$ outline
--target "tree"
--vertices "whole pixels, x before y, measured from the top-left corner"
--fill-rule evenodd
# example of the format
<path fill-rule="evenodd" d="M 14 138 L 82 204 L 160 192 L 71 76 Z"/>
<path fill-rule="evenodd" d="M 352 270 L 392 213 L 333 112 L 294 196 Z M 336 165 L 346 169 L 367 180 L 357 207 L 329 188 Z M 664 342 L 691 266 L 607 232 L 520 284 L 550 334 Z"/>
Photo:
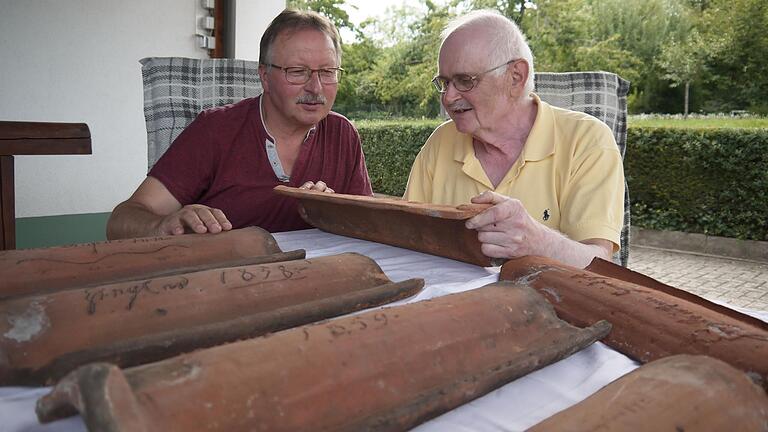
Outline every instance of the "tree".
<path fill-rule="evenodd" d="M 351 28 L 357 37 L 343 46 L 345 74 L 340 85 L 335 109 L 345 114 L 376 110 L 384 115 L 434 116 L 439 112 L 439 99 L 429 83 L 436 70 L 441 31 L 450 18 L 477 8 L 492 8 L 518 22 L 530 45 L 535 57 L 535 70 L 555 72 L 586 70 L 604 70 L 614 72 L 632 82 L 629 106 L 630 112 L 677 112 L 681 110 L 686 114 L 694 109 L 713 111 L 745 109 L 768 114 L 768 58 L 768 0 L 534 0 L 422 0 L 422 7 L 402 7 L 389 9 L 384 17 L 353 27 L 345 10 L 348 6 L 341 0 L 288 0 L 289 6 L 315 10 L 331 18 L 337 26 Z"/>
<path fill-rule="evenodd" d="M 657 64 L 667 72 L 662 76 L 672 82 L 670 87 L 675 87 L 682 84 L 684 85 L 684 116 L 687 117 L 689 112 L 689 96 L 691 83 L 700 76 L 703 71 L 706 52 L 706 46 L 698 32 L 694 29 L 684 41 L 677 41 L 673 40 L 664 46 L 661 55 L 657 60 Z"/>
<path fill-rule="evenodd" d="M 764 114 L 768 113 L 768 75 L 764 73 L 768 68 L 768 2 L 761 0 L 711 0 L 703 10 L 699 27 L 704 43 L 710 48 L 710 53 L 705 63 L 707 71 L 703 80 L 705 84 L 706 109 L 716 111 L 738 110 L 745 109 Z"/>
<path fill-rule="evenodd" d="M 505 16 L 513 20 L 516 24 L 520 25 L 527 9 L 535 10 L 537 6 L 535 2 L 531 0 L 472 0 L 470 3 L 472 9 L 496 9 Z"/>
<path fill-rule="evenodd" d="M 596 70 L 609 71 L 617 74 L 623 78 L 636 83 L 640 78 L 640 72 L 642 69 L 642 61 L 633 53 L 621 47 L 619 35 L 615 35 L 605 40 L 599 41 L 591 45 L 581 46 L 574 50 L 575 64 L 575 70 L 580 70 L 587 71 Z"/>
<path fill-rule="evenodd" d="M 381 109 L 375 94 L 375 88 L 368 75 L 372 65 L 382 56 L 382 50 L 370 38 L 358 37 L 358 42 L 343 44 L 343 66 L 345 70 L 339 85 L 339 89 L 334 107 L 335 111 L 348 115 L 365 111 L 372 111 Z"/>
<path fill-rule="evenodd" d="M 330 19 L 338 29 L 347 28 L 353 31 L 355 30 L 354 24 L 350 21 L 349 16 L 345 9 L 349 7 L 356 7 L 354 6 L 346 5 L 345 0 L 287 0 L 286 7 L 301 10 L 311 10 L 319 13 Z"/>
<path fill-rule="evenodd" d="M 437 58 L 440 41 L 440 33 L 449 19 L 453 16 L 452 5 L 442 6 L 425 0 L 426 12 L 409 24 L 410 38 L 388 47 L 383 48 L 382 56 L 373 67 L 371 75 L 377 97 L 385 106 L 401 115 L 422 116 L 436 116 L 439 112 L 439 99 L 430 82 L 437 70 Z M 393 9 L 388 12 L 396 17 L 390 18 L 395 22 L 403 22 L 405 15 L 411 13 L 405 9 Z"/>
<path fill-rule="evenodd" d="M 525 15 L 521 23 L 521 29 L 526 36 L 534 55 L 535 65 L 535 70 L 553 72 L 561 72 L 578 70 L 575 50 L 579 47 L 584 46 L 591 37 L 589 33 L 588 17 L 585 13 L 582 0 L 538 0 L 536 9 Z"/>

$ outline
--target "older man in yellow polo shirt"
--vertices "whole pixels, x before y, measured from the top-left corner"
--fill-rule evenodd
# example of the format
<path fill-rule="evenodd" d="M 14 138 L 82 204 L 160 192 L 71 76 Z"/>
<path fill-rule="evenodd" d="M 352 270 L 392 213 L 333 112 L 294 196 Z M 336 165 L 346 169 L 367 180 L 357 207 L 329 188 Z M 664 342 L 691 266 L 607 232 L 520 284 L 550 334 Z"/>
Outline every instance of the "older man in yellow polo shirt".
<path fill-rule="evenodd" d="M 595 256 L 608 259 L 619 249 L 623 215 L 624 176 L 621 157 L 610 129 L 602 122 L 586 114 L 557 108 L 542 101 L 533 92 L 533 57 L 523 35 L 513 22 L 493 11 L 476 11 L 454 20 L 445 29 L 439 55 L 438 73 L 433 82 L 451 119 L 437 128 L 420 151 L 411 170 L 405 195 L 408 200 L 441 204 L 486 203 L 494 206 L 466 222 L 466 227 L 477 230 L 483 251 L 488 257 L 509 258 L 526 255 L 547 256 L 578 267 L 585 267 Z"/>

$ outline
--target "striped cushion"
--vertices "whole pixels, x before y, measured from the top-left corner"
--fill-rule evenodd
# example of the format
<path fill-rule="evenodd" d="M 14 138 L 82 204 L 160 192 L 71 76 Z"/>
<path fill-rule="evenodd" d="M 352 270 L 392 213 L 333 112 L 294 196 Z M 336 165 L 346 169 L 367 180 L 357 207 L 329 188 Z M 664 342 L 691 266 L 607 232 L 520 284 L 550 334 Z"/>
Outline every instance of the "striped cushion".
<path fill-rule="evenodd" d="M 144 90 L 144 109 L 148 138 L 148 169 L 150 169 L 175 139 L 196 117 L 203 110 L 240 101 L 245 98 L 257 96 L 263 91 L 258 74 L 258 62 L 230 59 L 198 59 L 171 57 L 157 57 L 141 59 Z"/>

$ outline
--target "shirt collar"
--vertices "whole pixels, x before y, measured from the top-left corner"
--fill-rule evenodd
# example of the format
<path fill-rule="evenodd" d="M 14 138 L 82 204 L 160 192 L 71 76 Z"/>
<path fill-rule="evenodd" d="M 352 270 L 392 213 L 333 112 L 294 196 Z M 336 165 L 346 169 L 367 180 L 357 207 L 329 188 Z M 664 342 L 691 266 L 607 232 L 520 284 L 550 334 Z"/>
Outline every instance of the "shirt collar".
<path fill-rule="evenodd" d="M 537 113 L 535 121 L 527 138 L 521 156 L 524 161 L 536 161 L 544 159 L 553 154 L 555 149 L 554 138 L 554 131 L 551 126 L 553 117 L 552 108 L 545 102 L 541 101 L 538 95 L 531 93 L 532 96 L 537 106 Z"/>

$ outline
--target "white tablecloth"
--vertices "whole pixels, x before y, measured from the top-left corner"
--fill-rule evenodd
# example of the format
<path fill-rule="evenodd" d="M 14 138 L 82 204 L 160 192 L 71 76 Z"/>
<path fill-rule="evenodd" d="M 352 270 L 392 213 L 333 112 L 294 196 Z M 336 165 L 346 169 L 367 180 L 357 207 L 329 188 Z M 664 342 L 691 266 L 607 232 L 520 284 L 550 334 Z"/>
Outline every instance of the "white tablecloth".
<path fill-rule="evenodd" d="M 637 367 L 637 363 L 601 343 L 597 343 L 567 358 L 508 384 L 486 395 L 425 423 L 414 429 L 419 432 L 468 431 L 519 431 L 531 426 L 561 410 L 579 402 L 605 385 Z M 358 252 L 375 260 L 391 280 L 396 282 L 411 278 L 424 278 L 426 287 L 419 295 L 393 304 L 406 303 L 477 288 L 498 280 L 498 268 L 485 268 L 407 250 L 326 233 L 315 229 L 274 234 L 282 250 L 306 249 L 308 258 L 347 252 Z M 79 432 L 87 430 L 79 416 L 44 425 L 38 424 L 34 412 L 35 400 L 48 392 L 49 388 L 0 387 L 0 431 L 17 432 Z M 768 322 L 768 313 L 750 313 Z"/>

